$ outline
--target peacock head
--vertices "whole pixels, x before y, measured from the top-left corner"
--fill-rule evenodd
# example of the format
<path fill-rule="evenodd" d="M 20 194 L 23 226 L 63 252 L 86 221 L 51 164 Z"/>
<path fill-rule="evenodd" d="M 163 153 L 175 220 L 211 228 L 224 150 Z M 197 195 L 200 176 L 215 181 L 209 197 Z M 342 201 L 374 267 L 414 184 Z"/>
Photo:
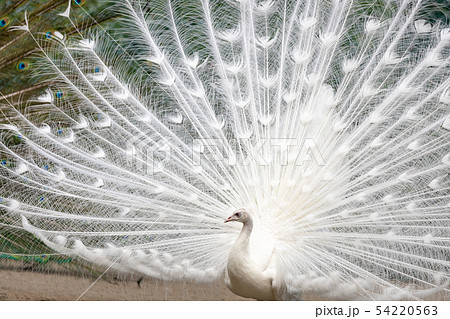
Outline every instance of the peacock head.
<path fill-rule="evenodd" d="M 224 222 L 225 223 L 233 221 L 237 221 L 242 223 L 244 224 L 249 221 L 251 220 L 251 218 L 249 214 L 244 208 L 239 208 L 241 209 L 236 210 L 231 216 L 227 218 Z"/>

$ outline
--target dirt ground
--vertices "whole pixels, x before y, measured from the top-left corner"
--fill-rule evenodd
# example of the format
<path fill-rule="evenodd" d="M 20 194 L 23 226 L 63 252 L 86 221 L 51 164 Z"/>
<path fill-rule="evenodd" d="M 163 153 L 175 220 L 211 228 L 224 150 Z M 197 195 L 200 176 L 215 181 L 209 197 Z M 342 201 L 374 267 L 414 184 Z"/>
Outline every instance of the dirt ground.
<path fill-rule="evenodd" d="M 0 300 L 38 300 L 57 300 L 61 301 L 76 300 L 129 300 L 137 301 L 152 300 L 250 300 L 235 295 L 228 290 L 222 282 L 218 282 L 211 284 L 203 284 L 172 282 L 168 282 L 146 278 L 139 281 L 140 276 L 125 276 L 109 272 L 103 277 L 94 283 L 94 282 L 102 272 L 89 273 L 83 272 L 76 274 L 61 267 L 37 269 L 12 262 L 0 262 Z"/>
<path fill-rule="evenodd" d="M 73 300 L 110 301 L 157 301 L 165 300 L 180 301 L 193 301 L 212 300 L 217 301 L 252 300 L 235 295 L 228 290 L 222 281 L 209 284 L 201 284 L 182 282 L 170 282 L 148 278 L 143 278 L 139 275 L 126 275 L 110 270 L 99 278 L 104 269 L 94 269 L 86 267 L 74 267 L 70 263 L 66 265 L 47 265 L 41 266 L 34 264 L 12 261 L 0 260 L 0 300 L 18 301 L 22 300 L 35 301 L 69 301 Z M 448 300 L 448 296 L 440 294 L 432 297 L 428 300 Z M 305 295 L 305 300 L 326 300 L 313 295 Z"/>

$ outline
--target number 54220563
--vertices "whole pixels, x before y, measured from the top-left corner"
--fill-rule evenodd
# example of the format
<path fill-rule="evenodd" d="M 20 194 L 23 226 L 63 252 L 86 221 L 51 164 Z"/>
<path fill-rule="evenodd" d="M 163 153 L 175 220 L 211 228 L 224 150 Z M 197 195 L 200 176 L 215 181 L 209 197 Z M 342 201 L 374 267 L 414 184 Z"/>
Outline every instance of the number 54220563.
<path fill-rule="evenodd" d="M 376 315 L 400 316 L 411 315 L 428 315 L 433 316 L 438 315 L 437 306 L 422 306 L 419 305 L 415 306 L 376 306 Z"/>

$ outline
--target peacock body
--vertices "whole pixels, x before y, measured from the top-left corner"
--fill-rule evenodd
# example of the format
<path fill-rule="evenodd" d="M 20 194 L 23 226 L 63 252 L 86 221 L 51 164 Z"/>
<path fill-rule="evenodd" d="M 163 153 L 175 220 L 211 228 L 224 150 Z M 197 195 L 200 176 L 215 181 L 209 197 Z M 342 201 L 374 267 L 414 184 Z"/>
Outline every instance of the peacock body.
<path fill-rule="evenodd" d="M 14 38 L 30 42 L 38 54 L 23 66 L 28 84 L 1 84 L 2 99 L 0 127 L 1 173 L 0 230 L 15 234 L 28 232 L 56 252 L 107 267 L 168 280 L 212 281 L 222 277 L 233 292 L 258 299 L 298 299 L 309 293 L 335 299 L 410 299 L 449 298 L 450 146 L 450 29 L 445 24 L 420 18 L 427 2 L 403 0 L 367 3 L 346 0 L 320 1 L 206 1 L 124 1 L 109 2 L 105 22 L 98 21 L 87 12 L 87 2 L 62 1 L 45 12 L 53 12 L 56 28 L 50 32 L 30 22 L 44 10 L 37 4 L 28 11 L 15 9 L 22 22 L 7 26 Z M 223 221 L 229 216 L 243 225 Z M 38 95 L 27 94 L 45 89 Z"/>

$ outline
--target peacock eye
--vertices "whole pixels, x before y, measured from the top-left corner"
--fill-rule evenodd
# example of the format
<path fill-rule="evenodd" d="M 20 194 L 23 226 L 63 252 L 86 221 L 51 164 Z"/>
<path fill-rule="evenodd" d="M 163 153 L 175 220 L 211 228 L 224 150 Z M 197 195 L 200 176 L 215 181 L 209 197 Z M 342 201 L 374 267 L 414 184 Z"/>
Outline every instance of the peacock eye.
<path fill-rule="evenodd" d="M 27 70 L 30 66 L 31 65 L 27 62 L 25 61 L 21 61 L 16 65 L 16 69 L 19 71 L 23 71 Z"/>
<path fill-rule="evenodd" d="M 74 0 L 74 4 L 79 5 L 77 6 L 81 6 L 85 4 L 86 0 Z"/>
<path fill-rule="evenodd" d="M 53 32 L 51 31 L 47 31 L 46 33 L 45 31 L 45 37 L 44 35 L 45 39 L 51 39 L 53 36 Z"/>
<path fill-rule="evenodd" d="M 8 17 L 4 17 L 0 19 L 0 28 L 2 28 L 2 29 L 6 27 L 9 23 L 10 21 Z"/>
<path fill-rule="evenodd" d="M 239 218 L 240 217 L 240 213 L 236 213 L 235 216 Z"/>

